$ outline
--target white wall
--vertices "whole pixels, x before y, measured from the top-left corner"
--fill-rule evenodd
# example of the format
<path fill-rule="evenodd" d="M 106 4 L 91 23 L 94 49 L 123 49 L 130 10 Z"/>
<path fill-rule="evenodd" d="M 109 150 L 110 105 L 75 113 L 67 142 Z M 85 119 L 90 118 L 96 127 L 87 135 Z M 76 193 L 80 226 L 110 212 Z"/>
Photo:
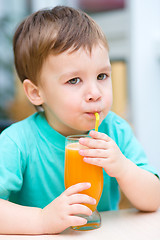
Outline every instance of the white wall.
<path fill-rule="evenodd" d="M 77 7 L 77 0 L 34 0 L 33 2 L 32 0 L 33 12 L 44 8 L 52 8 L 58 5 L 67 5 L 75 7 Z"/>
<path fill-rule="evenodd" d="M 128 37 L 129 21 L 128 22 L 129 16 L 128 9 L 122 9 L 124 10 L 119 10 L 108 12 L 99 13 L 93 14 L 91 16 L 98 24 L 102 29 L 106 36 L 108 41 L 110 50 L 109 49 L 109 54 L 111 59 L 125 59 L 127 60 L 129 56 L 129 41 Z"/>
<path fill-rule="evenodd" d="M 159 57 L 157 52 L 158 40 L 160 49 L 160 0 L 153 0 L 130 0 L 130 38 L 131 44 L 130 51 L 131 49 L 130 66 L 130 84 L 131 102 L 132 116 L 133 122 L 138 139 L 140 140 L 149 158 L 149 161 L 153 163 L 158 169 L 159 173 L 160 173 L 160 104 L 160 62 Z"/>
<path fill-rule="evenodd" d="M 44 0 L 46 1 L 42 0 L 36 0 L 32 1 L 32 3 L 33 12 L 36 11 L 37 11 L 44 8 L 52 8 L 57 5 L 61 5 L 65 3 L 63 2 L 66 0 Z"/>

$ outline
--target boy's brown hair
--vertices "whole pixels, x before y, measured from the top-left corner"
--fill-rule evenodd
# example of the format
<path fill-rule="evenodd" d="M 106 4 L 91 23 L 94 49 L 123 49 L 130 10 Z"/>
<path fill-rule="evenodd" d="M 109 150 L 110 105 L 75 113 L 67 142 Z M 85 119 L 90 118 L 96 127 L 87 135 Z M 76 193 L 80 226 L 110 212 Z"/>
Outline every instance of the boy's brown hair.
<path fill-rule="evenodd" d="M 75 51 L 82 47 L 87 48 L 90 52 L 94 44 L 101 42 L 104 46 L 108 48 L 107 41 L 103 33 L 98 25 L 85 13 L 79 10 L 76 10 L 70 7 L 62 6 L 58 6 L 54 8 L 49 10 L 42 10 L 32 14 L 21 23 L 15 33 L 13 40 L 14 56 L 16 69 L 19 77 L 22 82 L 26 79 L 30 79 L 33 83 L 37 84 L 37 81 L 40 75 L 40 72 L 45 59 L 51 54 L 59 54 L 67 50 Z"/>

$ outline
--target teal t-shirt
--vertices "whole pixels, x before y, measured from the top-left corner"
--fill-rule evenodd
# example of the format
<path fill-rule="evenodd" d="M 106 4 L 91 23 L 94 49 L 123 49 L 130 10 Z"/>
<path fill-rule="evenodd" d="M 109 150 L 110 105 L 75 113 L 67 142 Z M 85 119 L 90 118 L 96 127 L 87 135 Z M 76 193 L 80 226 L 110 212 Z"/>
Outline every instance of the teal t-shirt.
<path fill-rule="evenodd" d="M 46 120 L 44 113 L 36 113 L 24 120 L 14 124 L 2 132 L 0 136 L 0 198 L 7 199 L 12 202 L 26 206 L 30 206 L 43 208 L 61 194 L 65 190 L 64 181 L 64 161 L 65 137 L 54 130 L 51 127 Z M 112 112 L 111 111 L 103 121 L 99 127 L 99 131 L 107 134 L 116 142 L 123 154 L 141 168 L 145 169 L 157 175 L 156 171 L 149 165 L 145 154 L 143 150 L 133 134 L 131 129 L 127 122 Z M 118 184 L 115 178 L 109 176 L 103 170 L 104 182 L 102 195 L 98 205 L 98 211 L 112 210 L 116 210 L 118 207 L 120 197 Z"/>

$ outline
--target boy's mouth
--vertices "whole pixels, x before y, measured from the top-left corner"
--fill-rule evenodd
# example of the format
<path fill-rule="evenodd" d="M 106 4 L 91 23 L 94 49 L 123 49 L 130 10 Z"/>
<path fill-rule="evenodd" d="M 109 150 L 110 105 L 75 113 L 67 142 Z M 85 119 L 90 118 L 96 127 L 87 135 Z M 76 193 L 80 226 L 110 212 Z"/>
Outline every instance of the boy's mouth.
<path fill-rule="evenodd" d="M 96 112 L 100 115 L 101 112 L 99 111 L 94 112 L 96 111 L 92 112 L 86 112 L 86 115 L 91 118 L 95 119 L 96 118 L 95 115 Z"/>

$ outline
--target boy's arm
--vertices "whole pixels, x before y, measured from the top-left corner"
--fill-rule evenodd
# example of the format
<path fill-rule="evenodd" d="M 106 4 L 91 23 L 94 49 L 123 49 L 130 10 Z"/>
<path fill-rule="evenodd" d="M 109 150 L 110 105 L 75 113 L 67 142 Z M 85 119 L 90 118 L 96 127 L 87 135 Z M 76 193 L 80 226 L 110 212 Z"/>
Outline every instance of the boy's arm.
<path fill-rule="evenodd" d="M 126 196 L 134 206 L 138 209 L 142 211 L 156 211 L 160 206 L 160 180 L 153 174 L 136 166 L 134 163 L 127 159 L 125 159 L 125 170 L 117 177 L 117 181 L 121 189 Z"/>
<path fill-rule="evenodd" d="M 21 206 L 10 202 L 6 200 L 0 199 L 0 234 L 52 234 L 59 233 L 71 226 L 82 225 L 86 224 L 87 220 L 81 217 L 75 215 L 82 214 L 90 216 L 92 212 L 89 208 L 81 204 L 84 203 L 91 204 L 95 204 L 96 200 L 84 194 L 78 193 L 84 190 L 90 188 L 91 185 L 88 183 L 80 183 L 75 185 L 74 185 L 67 189 L 57 198 L 48 205 L 43 209 L 32 207 Z"/>
<path fill-rule="evenodd" d="M 31 207 L 27 207 L 15 204 L 10 202 L 6 200 L 0 199 L 0 234 L 41 234 L 43 233 L 43 229 L 41 219 L 41 209 L 39 208 Z"/>
<path fill-rule="evenodd" d="M 157 210 L 160 206 L 160 182 L 158 178 L 153 174 L 147 171 L 142 169 L 135 164 L 124 156 L 120 150 L 115 142 L 109 137 L 106 134 L 98 132 L 92 131 L 90 133 L 91 138 L 84 138 L 80 139 L 80 144 L 84 145 L 88 147 L 88 149 L 84 149 L 79 151 L 80 155 L 84 156 L 84 161 L 88 163 L 103 167 L 107 174 L 112 177 L 116 178 L 122 190 L 127 197 L 134 206 L 140 210 L 145 211 L 153 211 Z"/>

